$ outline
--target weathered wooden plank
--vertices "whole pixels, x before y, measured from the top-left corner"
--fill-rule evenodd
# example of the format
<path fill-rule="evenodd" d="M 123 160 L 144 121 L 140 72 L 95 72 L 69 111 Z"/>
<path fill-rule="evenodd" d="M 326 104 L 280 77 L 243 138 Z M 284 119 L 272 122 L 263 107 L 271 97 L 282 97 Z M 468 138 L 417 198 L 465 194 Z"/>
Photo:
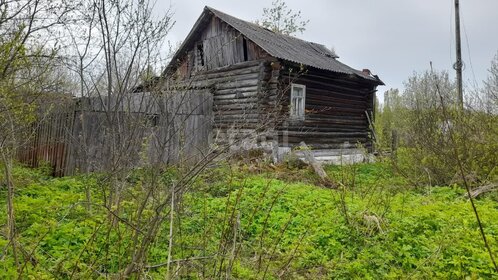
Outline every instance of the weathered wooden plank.
<path fill-rule="evenodd" d="M 33 166 L 38 165 L 40 160 L 47 160 L 54 169 L 55 175 L 65 175 L 72 174 L 78 170 L 83 171 L 100 171 L 110 167 L 115 162 L 120 161 L 127 165 L 135 165 L 139 163 L 139 154 L 142 149 L 144 139 L 152 136 L 152 132 L 161 130 L 166 133 L 155 136 L 163 145 L 150 145 L 156 148 L 151 154 L 151 161 L 159 161 L 158 155 L 164 155 L 169 163 L 176 162 L 180 159 L 180 153 L 185 153 L 185 157 L 194 158 L 202 147 L 208 147 L 212 118 L 212 94 L 206 92 L 183 96 L 179 95 L 162 97 L 178 107 L 167 106 L 162 108 L 170 111 L 157 111 L 166 116 L 167 122 L 161 122 L 161 128 L 157 129 L 151 126 L 160 125 L 158 120 L 151 124 L 150 114 L 143 113 L 146 98 L 137 103 L 137 99 L 122 100 L 86 99 L 81 99 L 77 107 L 72 107 L 64 112 L 53 112 L 49 114 L 37 124 L 36 134 L 31 142 L 29 151 L 18 157 L 24 162 L 28 162 Z M 113 123 L 108 122 L 119 122 L 120 129 L 118 135 Z M 136 108 L 138 112 L 125 111 L 120 108 Z M 168 150 L 157 150 L 161 147 L 164 148 L 167 143 Z"/>
<path fill-rule="evenodd" d="M 258 92 L 239 92 L 232 94 L 216 95 L 213 97 L 215 101 L 216 100 L 230 100 L 246 98 L 252 97 L 256 97 L 258 96 Z"/>

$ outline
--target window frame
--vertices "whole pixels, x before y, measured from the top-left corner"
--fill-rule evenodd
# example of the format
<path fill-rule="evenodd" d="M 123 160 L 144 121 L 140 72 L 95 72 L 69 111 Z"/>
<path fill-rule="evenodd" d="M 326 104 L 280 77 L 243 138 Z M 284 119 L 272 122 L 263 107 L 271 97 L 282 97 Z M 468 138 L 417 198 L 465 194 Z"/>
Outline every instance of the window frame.
<path fill-rule="evenodd" d="M 306 91 L 306 85 L 302 84 L 291 83 L 290 106 L 289 114 L 291 119 L 298 120 L 303 120 L 305 119 Z M 302 103 L 300 107 L 299 104 L 296 106 L 293 104 L 297 98 L 302 98 Z M 294 89 L 299 87 L 302 91 L 302 96 L 296 96 L 297 94 Z M 297 112 L 293 111 L 297 106 Z"/>

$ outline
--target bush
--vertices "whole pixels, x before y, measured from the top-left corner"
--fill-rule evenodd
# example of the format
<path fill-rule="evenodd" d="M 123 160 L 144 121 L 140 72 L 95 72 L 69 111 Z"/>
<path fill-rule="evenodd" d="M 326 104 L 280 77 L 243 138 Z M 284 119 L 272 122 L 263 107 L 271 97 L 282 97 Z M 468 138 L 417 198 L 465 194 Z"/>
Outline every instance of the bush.
<path fill-rule="evenodd" d="M 460 187 L 438 187 L 426 192 L 409 189 L 406 180 L 393 173 L 387 163 L 354 165 L 345 167 L 325 166 L 326 170 L 332 178 L 343 183 L 345 188 L 335 190 L 321 188 L 295 177 L 294 182 L 279 180 L 271 169 L 251 175 L 241 167 L 221 166 L 202 175 L 191 192 L 186 193 L 175 214 L 173 260 L 187 260 L 178 267 L 178 279 L 214 278 L 229 272 L 232 276 L 247 279 L 355 279 L 387 279 L 412 278 L 419 279 L 492 278 L 498 276 L 493 270 L 486 251 L 482 244 L 472 211 Z M 92 189 L 97 195 L 101 188 L 98 178 L 91 176 L 34 180 L 24 186 L 19 186 L 16 198 L 17 223 L 20 229 L 18 240 L 28 252 L 33 251 L 38 265 L 27 264 L 24 276 L 39 279 L 62 278 L 103 278 L 121 271 L 131 259 L 130 252 L 133 237 L 127 223 L 108 224 L 108 212 L 96 206 L 90 214 L 80 202 L 84 201 L 86 184 L 91 184 Z M 498 203 L 488 198 L 477 201 L 493 253 L 498 251 Z M 144 178 L 150 175 L 144 170 L 138 170 L 128 179 L 136 186 L 123 196 L 121 218 L 125 221 L 132 221 L 137 209 Z M 162 224 L 157 237 L 147 252 L 147 263 L 151 265 L 164 263 L 167 258 L 169 222 Z M 0 264 L 0 279 L 17 278 L 11 254 L 7 253 Z M 165 266 L 144 270 L 149 278 L 162 278 L 165 274 Z M 378 217 L 382 230 L 365 219 L 366 215 Z M 174 177 L 174 171 L 167 171 L 162 175 L 166 181 Z M 8 242 L 0 237 L 0 246 L 5 247 Z M 149 208 L 142 215 L 150 215 L 154 208 Z M 99 196 L 95 195 L 94 202 L 100 204 Z M 233 247 L 238 255 L 232 260 Z M 5 192 L 0 192 L 0 199 L 5 199 Z M 23 169 L 22 173 L 29 174 L 29 170 Z"/>
<path fill-rule="evenodd" d="M 422 74 L 415 73 L 407 82 L 405 91 L 401 97 L 395 89 L 386 93 L 387 102 L 377 118 L 380 147 L 391 147 L 390 130 L 397 130 L 399 137 L 399 146 L 397 167 L 401 173 L 406 175 L 418 185 L 462 183 L 460 165 L 465 175 L 471 177 L 470 184 L 475 185 L 497 180 L 495 168 L 498 164 L 498 155 L 496 151 L 498 147 L 498 125 L 498 115 L 483 111 L 481 107 L 474 104 L 467 104 L 464 110 L 460 110 L 456 104 L 456 95 L 454 86 L 450 81 L 446 72 L 426 72 Z"/>

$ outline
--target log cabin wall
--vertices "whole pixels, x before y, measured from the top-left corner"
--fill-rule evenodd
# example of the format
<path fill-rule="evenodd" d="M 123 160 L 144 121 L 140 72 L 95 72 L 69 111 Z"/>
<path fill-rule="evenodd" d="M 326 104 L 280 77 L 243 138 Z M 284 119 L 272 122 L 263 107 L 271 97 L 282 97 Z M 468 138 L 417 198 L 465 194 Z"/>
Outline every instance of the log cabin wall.
<path fill-rule="evenodd" d="M 272 139 L 270 126 L 274 123 L 272 118 L 268 117 L 267 107 L 261 106 L 263 104 L 268 104 L 266 87 L 272 75 L 271 62 L 277 60 L 269 56 L 265 51 L 224 22 L 213 16 L 207 25 L 199 35 L 196 41 L 180 60 L 181 62 L 176 71 L 175 80 L 169 83 L 170 87 L 189 89 L 209 89 L 213 95 L 213 131 L 214 143 L 225 146 L 229 143 L 232 148 L 240 147 L 251 148 L 257 147 L 258 143 L 265 142 Z"/>
<path fill-rule="evenodd" d="M 271 119 L 264 117 L 265 111 L 261 104 L 264 100 L 264 96 L 266 83 L 270 78 L 271 72 L 266 71 L 269 63 L 266 58 L 252 61 L 243 62 L 228 66 L 222 67 L 208 71 L 199 72 L 191 78 L 170 83 L 169 87 L 174 87 L 176 91 L 187 90 L 209 90 L 213 96 L 213 143 L 225 147 L 229 145 L 233 148 L 238 148 L 242 145 L 248 149 L 257 147 L 258 143 L 264 135 L 270 125 Z M 166 88 L 166 91 L 172 91 L 172 88 Z"/>
<path fill-rule="evenodd" d="M 370 127 L 365 111 L 372 115 L 375 90 L 376 86 L 361 79 L 312 68 L 302 69 L 298 66 L 286 63 L 280 71 L 280 89 L 285 97 L 281 99 L 283 119 L 278 128 L 279 136 L 279 145 L 285 145 L 282 140 L 288 141 L 288 145 L 292 147 L 303 141 L 317 149 L 354 148 L 358 143 L 370 150 L 372 146 Z M 305 102 L 305 115 L 304 120 L 297 120 L 290 118 L 289 108 L 290 98 L 290 83 L 306 85 Z"/>
<path fill-rule="evenodd" d="M 263 73 L 261 81 L 261 85 L 259 95 L 259 105 L 261 112 L 259 122 L 266 124 L 266 128 L 263 133 L 260 134 L 260 143 L 268 145 L 277 145 L 283 140 L 279 137 L 278 126 L 286 120 L 289 115 L 284 112 L 288 107 L 283 108 L 281 104 L 288 104 L 287 97 L 283 93 L 286 89 L 282 86 L 281 71 L 281 64 L 279 60 L 275 58 L 268 58 L 263 65 L 262 71 Z"/>

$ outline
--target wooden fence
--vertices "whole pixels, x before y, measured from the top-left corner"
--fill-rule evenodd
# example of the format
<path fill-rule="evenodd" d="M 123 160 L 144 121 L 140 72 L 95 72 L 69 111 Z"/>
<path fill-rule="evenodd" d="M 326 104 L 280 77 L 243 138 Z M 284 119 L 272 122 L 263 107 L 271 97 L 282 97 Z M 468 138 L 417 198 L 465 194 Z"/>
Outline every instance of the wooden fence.
<path fill-rule="evenodd" d="M 68 148 L 70 142 L 71 128 L 74 122 L 74 112 L 57 111 L 44 116 L 32 126 L 32 136 L 29 140 L 27 146 L 22 148 L 18 154 L 18 160 L 23 163 L 31 167 L 39 167 L 43 162 L 51 165 L 53 171 L 53 175 L 58 176 L 63 176 L 67 168 L 69 155 Z"/>
<path fill-rule="evenodd" d="M 75 98 L 70 104 L 61 104 L 49 112 L 43 112 L 38 122 L 33 125 L 33 136 L 28 145 L 17 155 L 21 162 L 36 168 L 43 162 L 50 164 L 56 176 L 71 175 L 80 172 L 86 172 L 110 170 L 119 165 L 132 167 L 150 164 L 172 164 L 196 161 L 209 150 L 212 130 L 212 95 L 206 91 L 192 91 L 187 93 L 167 94 L 163 95 L 135 94 L 125 97 L 97 98 Z"/>

